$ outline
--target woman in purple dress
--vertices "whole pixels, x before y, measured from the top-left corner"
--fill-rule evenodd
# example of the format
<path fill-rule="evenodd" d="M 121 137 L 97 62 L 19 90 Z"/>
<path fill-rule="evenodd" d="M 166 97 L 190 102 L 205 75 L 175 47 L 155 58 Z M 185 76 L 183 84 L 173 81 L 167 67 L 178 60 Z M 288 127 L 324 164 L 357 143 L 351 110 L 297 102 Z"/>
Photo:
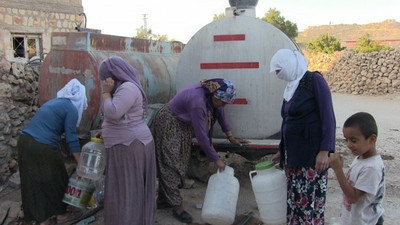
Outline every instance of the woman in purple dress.
<path fill-rule="evenodd" d="M 137 70 L 121 58 L 114 56 L 103 61 L 100 66 L 99 71 L 100 80 L 102 80 L 103 96 L 103 108 L 104 120 L 102 124 L 102 136 L 107 153 L 107 157 L 105 187 L 104 220 L 106 225 L 150 225 L 154 224 L 155 203 L 156 189 L 156 168 L 154 142 L 152 135 L 144 119 L 147 108 L 147 99 L 140 82 L 139 74 Z"/>
<path fill-rule="evenodd" d="M 281 114 L 283 119 L 282 124 L 281 141 L 279 147 L 279 152 L 273 156 L 273 161 L 280 161 L 280 165 L 285 168 L 287 179 L 287 224 L 307 224 L 320 225 L 324 224 L 324 215 L 327 185 L 327 171 L 329 164 L 328 154 L 335 151 L 335 117 L 333 109 L 331 94 L 327 83 L 319 72 L 309 72 L 307 69 L 307 63 L 305 58 L 300 52 L 287 49 L 281 49 L 272 57 L 270 66 L 271 72 L 274 72 L 278 78 L 287 82 L 283 97 L 284 98 L 281 110 Z"/>
<path fill-rule="evenodd" d="M 187 87 L 182 90 L 168 103 L 163 106 L 157 114 L 154 120 L 154 135 L 156 148 L 159 184 L 157 204 L 158 208 L 173 207 L 173 216 L 184 223 L 190 223 L 193 219 L 188 212 L 184 210 L 182 197 L 179 190 L 183 185 L 188 167 L 191 153 L 191 145 L 193 136 L 193 132 L 201 147 L 210 162 L 214 162 L 221 171 L 225 168 L 225 164 L 219 157 L 212 144 L 212 135 L 214 122 L 218 121 L 230 142 L 239 145 L 245 140 L 236 139 L 233 135 L 224 113 L 224 106 L 234 102 L 236 95 L 236 90 L 233 84 L 229 80 L 223 79 L 213 79 L 209 80 L 205 80 Z"/>

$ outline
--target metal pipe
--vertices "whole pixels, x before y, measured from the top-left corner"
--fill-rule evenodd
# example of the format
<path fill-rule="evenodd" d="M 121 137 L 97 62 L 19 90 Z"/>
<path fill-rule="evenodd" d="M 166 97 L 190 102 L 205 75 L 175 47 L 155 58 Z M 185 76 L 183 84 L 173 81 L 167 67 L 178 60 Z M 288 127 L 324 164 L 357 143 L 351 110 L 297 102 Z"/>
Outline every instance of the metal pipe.
<path fill-rule="evenodd" d="M 253 216 L 253 212 L 249 212 L 247 215 L 238 225 L 244 225 L 248 223 L 246 222 L 250 222 L 249 221 L 252 217 Z"/>

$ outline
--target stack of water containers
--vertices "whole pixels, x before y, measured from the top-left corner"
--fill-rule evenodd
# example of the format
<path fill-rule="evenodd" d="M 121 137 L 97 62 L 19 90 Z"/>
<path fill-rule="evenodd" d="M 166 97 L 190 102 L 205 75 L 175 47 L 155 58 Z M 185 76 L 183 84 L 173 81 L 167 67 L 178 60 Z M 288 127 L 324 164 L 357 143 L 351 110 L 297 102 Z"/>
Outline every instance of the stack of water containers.
<path fill-rule="evenodd" d="M 217 173 L 210 176 L 207 187 L 204 201 L 201 216 L 204 221 L 209 224 L 218 225 L 229 225 L 233 223 L 235 219 L 236 213 L 236 209 L 239 192 L 239 184 L 238 180 L 234 176 L 234 170 L 232 167 L 226 166 L 224 171 L 221 172 L 217 171 Z"/>
<path fill-rule="evenodd" d="M 275 225 L 286 224 L 286 204 L 287 194 L 286 177 L 283 171 L 276 169 L 274 163 L 271 161 L 267 161 L 256 164 L 255 168 L 256 170 L 249 172 L 249 175 L 260 215 L 261 220 L 266 224 L 271 225 Z"/>
<path fill-rule="evenodd" d="M 86 143 L 82 148 L 80 156 L 80 160 L 78 164 L 76 172 L 78 176 L 85 179 L 89 179 L 91 184 L 94 186 L 94 190 L 91 196 L 90 202 L 87 204 L 91 207 L 95 207 L 103 204 L 104 196 L 104 172 L 106 164 L 106 151 L 103 142 L 101 138 L 92 137 L 90 142 Z"/>

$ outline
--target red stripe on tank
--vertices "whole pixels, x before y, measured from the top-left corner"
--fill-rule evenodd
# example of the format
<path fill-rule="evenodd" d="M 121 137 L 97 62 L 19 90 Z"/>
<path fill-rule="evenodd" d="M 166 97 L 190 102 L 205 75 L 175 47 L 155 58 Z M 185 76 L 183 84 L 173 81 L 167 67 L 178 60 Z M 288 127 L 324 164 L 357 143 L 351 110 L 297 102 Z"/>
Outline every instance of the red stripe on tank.
<path fill-rule="evenodd" d="M 247 105 L 248 103 L 247 99 L 245 98 L 236 98 L 232 104 L 236 104 Z"/>
<path fill-rule="evenodd" d="M 200 66 L 201 69 L 242 69 L 259 68 L 259 62 L 231 62 L 233 63 L 225 62 L 221 62 L 217 63 L 201 63 Z"/>
<path fill-rule="evenodd" d="M 245 40 L 245 34 L 231 34 L 229 35 L 214 35 L 214 42 L 225 41 L 240 41 Z"/>

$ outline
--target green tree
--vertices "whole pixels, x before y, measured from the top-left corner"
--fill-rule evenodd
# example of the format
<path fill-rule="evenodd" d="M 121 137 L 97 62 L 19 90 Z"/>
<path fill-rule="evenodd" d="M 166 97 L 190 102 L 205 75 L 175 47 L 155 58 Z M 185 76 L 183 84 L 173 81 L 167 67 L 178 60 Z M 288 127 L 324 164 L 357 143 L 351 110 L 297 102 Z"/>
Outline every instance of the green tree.
<path fill-rule="evenodd" d="M 377 51 L 386 50 L 390 50 L 391 48 L 387 46 L 380 45 L 380 43 L 376 41 L 372 41 L 370 38 L 370 34 L 366 33 L 357 41 L 356 46 L 354 49 L 354 52 L 359 53 L 364 53 Z"/>
<path fill-rule="evenodd" d="M 225 18 L 225 14 L 223 13 L 222 13 L 218 15 L 216 14 L 214 14 L 213 19 L 213 21 L 220 19 Z"/>
<path fill-rule="evenodd" d="M 169 39 L 167 35 L 163 35 L 153 34 L 151 29 L 147 29 L 147 31 L 145 30 L 143 26 L 140 26 L 142 27 L 136 29 L 137 33 L 135 37 L 134 38 L 146 39 L 160 41 L 169 41 Z"/>
<path fill-rule="evenodd" d="M 142 27 L 136 29 L 136 36 L 134 36 L 134 38 L 145 39 L 150 39 L 150 38 L 152 35 L 152 30 L 150 29 L 145 30 L 143 26 L 140 26 Z"/>
<path fill-rule="evenodd" d="M 167 35 L 163 34 L 165 35 L 154 35 L 154 39 L 158 41 L 162 41 L 165 42 L 170 41 Z"/>
<path fill-rule="evenodd" d="M 336 38 L 327 34 L 323 34 L 321 35 L 315 39 L 306 43 L 305 44 L 308 50 L 312 51 L 313 52 L 321 52 L 330 54 L 343 49 L 339 40 Z"/>
<path fill-rule="evenodd" d="M 279 29 L 283 32 L 288 36 L 293 39 L 298 36 L 298 29 L 296 24 L 290 21 L 285 19 L 285 17 L 281 16 L 279 11 L 274 8 L 273 9 L 269 9 L 269 10 L 262 19 L 263 20 L 269 23 L 270 23 Z"/>

